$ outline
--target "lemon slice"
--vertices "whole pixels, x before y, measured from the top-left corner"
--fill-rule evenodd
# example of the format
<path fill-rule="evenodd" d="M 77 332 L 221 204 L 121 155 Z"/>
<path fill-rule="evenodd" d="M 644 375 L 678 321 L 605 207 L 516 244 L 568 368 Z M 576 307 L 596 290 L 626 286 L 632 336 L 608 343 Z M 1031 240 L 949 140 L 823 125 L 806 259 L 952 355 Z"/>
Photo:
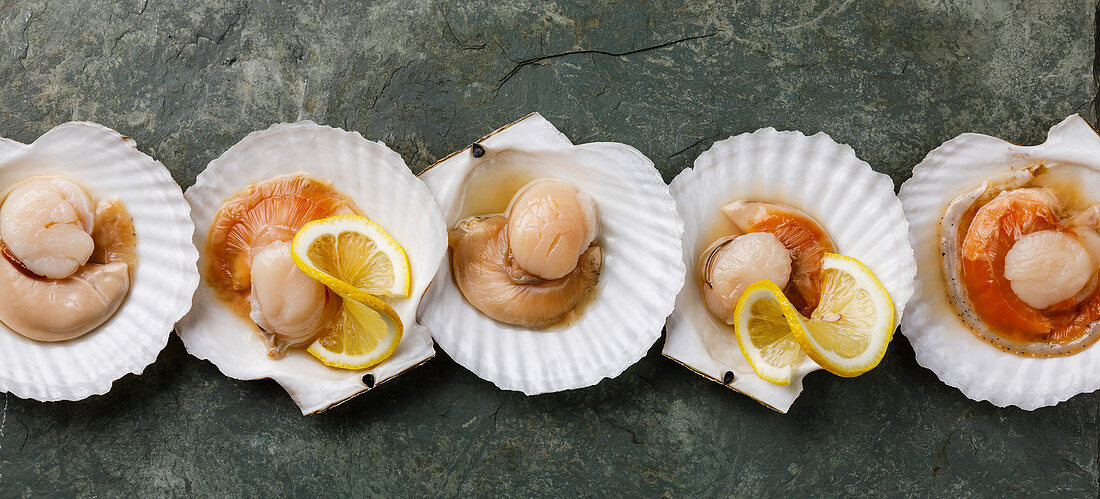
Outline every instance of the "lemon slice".
<path fill-rule="evenodd" d="M 888 292 L 879 282 L 871 270 L 854 258 L 827 253 L 823 261 L 823 280 L 820 302 L 803 329 L 793 331 L 798 342 L 809 357 L 827 370 L 837 375 L 847 377 L 857 376 L 875 367 L 882 359 L 894 332 L 894 307 Z"/>
<path fill-rule="evenodd" d="M 292 245 L 292 258 L 304 272 L 338 293 L 349 293 L 356 289 L 369 294 L 399 297 L 408 297 L 411 290 L 411 276 L 408 258 L 402 247 L 377 224 L 367 218 L 355 215 L 339 215 L 308 222 L 295 236 Z"/>
<path fill-rule="evenodd" d="M 399 343 L 403 333 L 403 324 L 396 311 L 386 303 L 377 298 L 360 292 L 358 296 L 346 296 L 341 294 L 343 301 L 340 309 L 333 321 L 329 331 L 317 339 L 308 347 L 307 351 L 327 366 L 348 369 L 364 369 L 374 366 L 389 357 L 394 351 Z"/>
<path fill-rule="evenodd" d="M 748 287 L 739 299 L 735 309 L 734 330 L 741 352 L 759 377 L 781 386 L 789 386 L 793 370 L 805 357 L 794 333 L 805 328 L 801 317 L 776 284 L 770 281 L 759 281 Z"/>
<path fill-rule="evenodd" d="M 300 269 L 329 288 L 344 300 L 328 331 L 313 342 L 306 350 L 327 366 L 349 369 L 364 369 L 375 365 L 389 357 L 395 350 L 403 334 L 403 325 L 400 317 L 390 305 L 374 295 L 404 297 L 410 295 L 411 279 L 408 258 L 402 247 L 379 226 L 368 219 L 354 215 L 340 215 L 309 222 L 295 235 L 291 247 L 292 258 Z"/>

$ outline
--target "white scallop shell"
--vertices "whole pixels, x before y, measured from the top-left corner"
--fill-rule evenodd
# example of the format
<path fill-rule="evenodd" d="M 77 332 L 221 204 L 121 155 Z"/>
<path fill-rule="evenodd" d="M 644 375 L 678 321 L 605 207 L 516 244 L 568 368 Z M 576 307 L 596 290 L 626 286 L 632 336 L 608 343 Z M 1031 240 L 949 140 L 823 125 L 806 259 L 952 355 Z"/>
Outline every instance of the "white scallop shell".
<path fill-rule="evenodd" d="M 129 373 L 139 374 L 154 361 L 166 344 L 174 325 L 189 309 L 198 278 L 195 262 L 198 256 L 191 239 L 194 228 L 180 188 L 163 165 L 137 149 L 133 140 L 101 125 L 85 122 L 72 122 L 58 126 L 27 145 L 6 139 L 0 140 L 0 192 L 33 175 L 58 175 L 73 179 L 97 199 L 116 196 L 124 203 L 132 218 L 137 237 L 138 262 L 128 297 L 114 315 L 97 329 L 73 340 L 55 343 L 34 341 L 14 333 L 0 322 L 0 390 L 22 397 L 45 401 L 81 399 L 109 391 L 113 381 Z"/>
<path fill-rule="evenodd" d="M 822 132 L 808 137 L 799 132 L 767 128 L 721 140 L 697 158 L 692 169 L 683 170 L 672 182 L 671 191 L 685 225 L 682 259 L 687 267 L 687 280 L 677 299 L 676 309 L 669 318 L 663 354 L 709 379 L 721 383 L 729 371 L 735 376 L 729 386 L 780 412 L 786 412 L 802 390 L 802 377 L 820 368 L 807 358 L 796 368 L 789 386 L 782 387 L 757 377 L 740 352 L 731 327 L 713 318 L 706 309 L 698 285 L 697 259 L 702 251 L 712 243 L 709 232 L 722 215 L 719 208 L 734 200 L 774 201 L 803 210 L 823 225 L 841 254 L 851 256 L 868 265 L 891 295 L 899 321 L 904 305 L 912 294 L 915 269 L 912 250 L 907 239 L 907 225 L 890 177 L 873 171 L 867 163 L 857 158 L 851 146 L 839 144 Z"/>
<path fill-rule="evenodd" d="M 400 156 L 382 143 L 365 140 L 359 133 L 305 122 L 274 125 L 265 130 L 253 132 L 209 164 L 186 194 L 197 230 L 194 237 L 195 247 L 205 248 L 211 223 L 222 204 L 246 186 L 281 175 L 303 172 L 332 182 L 337 189 L 352 198 L 369 218 L 380 224 L 406 251 L 411 265 L 412 291 L 408 298 L 386 299 L 398 313 L 404 325 L 404 335 L 393 355 L 369 370 L 349 370 L 326 367 L 303 349 L 291 349 L 283 359 L 270 359 L 256 324 L 238 315 L 222 302 L 205 281 L 198 288 L 193 309 L 179 325 L 179 334 L 190 354 L 211 361 L 228 377 L 245 380 L 270 378 L 282 385 L 305 415 L 324 410 L 371 388 L 365 381 L 369 373 L 377 385 L 425 362 L 435 355 L 430 332 L 415 321 L 415 312 L 447 249 L 446 230 L 437 208 L 426 187 L 411 172 Z M 205 268 L 205 255 L 199 260 L 199 268 Z"/>
<path fill-rule="evenodd" d="M 1047 141 L 1035 146 L 1019 146 L 988 135 L 965 133 L 932 150 L 914 169 L 912 178 L 904 183 L 899 196 L 904 206 L 920 273 L 914 298 L 909 305 L 902 329 L 912 344 L 919 364 L 933 371 L 944 383 L 957 388 L 972 400 L 987 400 L 1000 407 L 1014 405 L 1026 410 L 1057 404 L 1079 393 L 1090 392 L 1100 388 L 1100 347 L 1094 345 L 1075 355 L 1045 358 L 1024 357 L 1001 350 L 975 336 L 956 315 L 949 301 L 941 267 L 939 223 L 949 203 L 958 196 L 977 187 L 988 178 L 1033 165 L 1037 162 L 1069 172 L 1083 183 L 1085 192 L 1100 192 L 1100 137 L 1079 115 L 1072 115 L 1049 130 Z"/>
<path fill-rule="evenodd" d="M 644 356 L 658 337 L 683 280 L 684 269 L 679 258 L 682 227 L 667 187 L 650 160 L 634 148 L 620 143 L 593 143 L 576 145 L 536 112 L 483 138 L 478 143 L 487 153 L 476 159 L 468 148 L 451 155 L 421 174 L 440 206 L 447 224 L 453 226 L 458 217 L 466 179 L 478 166 L 524 170 L 526 177 L 565 179 L 594 198 L 598 206 L 603 259 L 598 294 L 578 320 L 562 330 L 534 331 L 494 321 L 473 308 L 454 284 L 449 263 L 443 265 L 420 310 L 420 319 L 433 331 L 440 346 L 458 363 L 502 389 L 517 390 L 529 395 L 592 386 L 607 377 L 615 377 Z"/>

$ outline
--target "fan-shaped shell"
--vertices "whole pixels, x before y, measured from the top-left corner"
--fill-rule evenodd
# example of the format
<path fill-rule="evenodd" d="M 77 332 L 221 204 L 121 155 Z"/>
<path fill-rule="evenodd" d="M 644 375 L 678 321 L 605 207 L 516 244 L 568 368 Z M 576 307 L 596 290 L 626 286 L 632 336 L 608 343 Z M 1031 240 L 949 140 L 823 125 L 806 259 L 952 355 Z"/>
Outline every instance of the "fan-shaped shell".
<path fill-rule="evenodd" d="M 204 281 L 198 288 L 193 309 L 180 324 L 179 333 L 189 353 L 213 363 L 227 376 L 243 380 L 271 378 L 285 388 L 305 415 L 331 407 L 419 365 L 435 355 L 430 332 L 415 322 L 415 312 L 425 291 L 435 274 L 446 250 L 446 231 L 438 210 L 426 187 L 412 174 L 400 156 L 380 142 L 367 141 L 359 134 L 306 121 L 289 124 L 280 124 L 250 134 L 209 164 L 186 194 L 197 229 L 194 240 L 197 248 L 205 248 L 211 224 L 222 203 L 249 185 L 281 175 L 303 172 L 319 179 L 330 181 L 403 246 L 410 261 L 413 282 L 410 297 L 387 300 L 399 314 L 406 329 L 399 346 L 389 358 L 369 370 L 346 370 L 327 367 L 302 349 L 291 349 L 283 359 L 272 360 L 254 322 L 233 312 Z M 205 268 L 205 255 L 201 256 L 198 268 Z"/>
<path fill-rule="evenodd" d="M 36 175 L 59 175 L 73 180 L 98 199 L 117 195 L 131 215 L 137 238 L 138 261 L 128 296 L 113 316 L 95 330 L 72 340 L 54 343 L 39 342 L 22 337 L 0 324 L 0 390 L 22 397 L 40 400 L 78 400 L 96 394 L 106 393 L 114 381 L 129 373 L 139 374 L 154 361 L 165 345 L 174 325 L 189 309 L 198 278 L 196 266 L 197 252 L 191 242 L 194 227 L 189 216 L 189 208 L 178 185 L 163 165 L 137 149 L 133 140 L 101 125 L 85 122 L 72 122 L 55 127 L 29 145 L 0 138 L 0 194 L 21 180 Z"/>
<path fill-rule="evenodd" d="M 856 258 L 871 268 L 892 296 L 898 319 L 912 292 L 915 267 L 907 236 L 907 225 L 889 176 L 874 172 L 868 164 L 857 157 L 850 146 L 839 144 L 822 132 L 809 137 L 797 131 L 783 131 L 767 128 L 719 141 L 698 157 L 693 167 L 677 175 L 670 187 L 685 224 L 682 259 L 687 268 L 687 280 L 677 299 L 676 309 L 669 318 L 663 354 L 709 379 L 722 383 L 732 376 L 728 386 L 784 413 L 802 391 L 802 377 L 820 368 L 808 359 L 796 368 L 789 386 L 781 387 L 757 377 L 739 351 L 731 326 L 712 317 L 705 307 L 700 290 L 697 265 L 700 253 L 716 239 L 712 231 L 723 215 L 719 208 L 734 200 L 772 201 L 803 210 L 823 225 L 841 254 Z"/>
<path fill-rule="evenodd" d="M 468 212 L 463 203 L 472 178 L 481 178 L 496 186 L 511 184 L 513 189 L 534 178 L 557 178 L 570 182 L 597 202 L 600 222 L 599 244 L 604 256 L 597 293 L 578 319 L 563 328 L 535 331 L 496 322 L 470 306 L 455 284 L 450 263 L 443 265 L 420 310 L 420 319 L 432 330 L 441 347 L 458 363 L 501 388 L 536 394 L 591 386 L 608 377 L 615 377 L 646 354 L 658 336 L 684 278 L 679 246 L 682 227 L 667 187 L 649 159 L 630 146 L 616 143 L 574 144 L 536 112 L 479 140 L 476 145 L 452 154 L 421 174 L 451 227 Z"/>
<path fill-rule="evenodd" d="M 1046 142 L 1033 146 L 1019 146 L 988 135 L 965 133 L 946 142 L 932 151 L 914 169 L 912 178 L 904 183 L 899 195 L 904 206 L 919 270 L 915 296 L 907 308 L 902 330 L 912 344 L 919 364 L 933 371 L 944 383 L 957 388 L 973 400 L 987 400 L 998 406 L 1014 405 L 1027 410 L 1056 404 L 1079 393 L 1090 392 L 1100 388 L 1100 348 L 1094 345 L 1075 355 L 1041 358 L 1025 357 L 999 349 L 975 336 L 957 316 L 950 302 L 941 265 L 939 224 L 948 206 L 955 198 L 978 187 L 987 180 L 1008 175 L 1039 163 L 1072 176 L 1080 182 L 1085 193 L 1100 192 L 1100 137 L 1083 118 L 1074 114 L 1049 130 Z"/>

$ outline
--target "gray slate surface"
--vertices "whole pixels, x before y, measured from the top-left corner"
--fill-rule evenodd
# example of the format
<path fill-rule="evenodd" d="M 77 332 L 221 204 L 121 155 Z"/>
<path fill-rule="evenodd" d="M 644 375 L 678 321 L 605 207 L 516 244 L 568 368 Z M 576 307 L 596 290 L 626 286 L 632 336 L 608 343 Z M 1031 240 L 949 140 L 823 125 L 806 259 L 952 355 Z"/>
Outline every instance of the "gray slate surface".
<path fill-rule="evenodd" d="M 668 181 L 715 140 L 766 126 L 830 134 L 900 184 L 928 150 L 964 131 L 982 132 L 1021 142 L 1039 142 L 1048 127 L 1075 111 L 1093 121 L 1095 4 L 1077 0 L 958 1 L 784 0 L 725 2 L 475 0 L 360 2 L 199 0 L 195 1 L 0 1 L 0 135 L 27 142 L 65 120 L 95 120 L 131 136 L 187 188 L 204 165 L 249 132 L 277 122 L 309 119 L 358 131 L 392 145 L 417 171 L 497 126 L 539 110 L 576 142 L 617 141 L 634 145 L 652 158 Z M 906 339 L 898 335 L 879 369 L 850 381 L 821 372 L 806 379 L 806 392 L 785 417 L 695 375 L 657 354 L 660 346 L 620 377 L 581 391 L 534 397 L 496 390 L 441 354 L 427 365 L 329 412 L 305 418 L 275 383 L 227 380 L 211 364 L 188 357 L 176 337 L 143 376 L 126 376 L 109 394 L 74 403 L 38 403 L 4 395 L 0 415 L 0 495 L 248 495 L 286 494 L 469 495 L 787 495 L 887 494 L 896 495 L 1098 495 L 1098 394 L 1081 395 L 1061 405 L 1032 412 L 972 402 L 917 365 Z"/>

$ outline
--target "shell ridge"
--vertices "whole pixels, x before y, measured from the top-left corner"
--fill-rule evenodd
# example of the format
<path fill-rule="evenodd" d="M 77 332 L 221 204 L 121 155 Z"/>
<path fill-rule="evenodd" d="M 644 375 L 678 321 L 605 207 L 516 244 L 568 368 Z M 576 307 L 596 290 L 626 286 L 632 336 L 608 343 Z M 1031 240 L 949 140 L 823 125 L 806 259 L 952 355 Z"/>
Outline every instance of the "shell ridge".
<path fill-rule="evenodd" d="M 22 377 L 7 369 L 0 378 L 0 388 L 22 397 L 43 400 L 77 400 L 109 391 L 114 381 L 130 373 L 140 374 L 153 362 L 167 343 L 173 325 L 189 308 L 192 290 L 187 287 L 192 283 L 197 284 L 197 269 L 192 265 L 198 257 L 191 244 L 189 210 L 181 190 L 163 164 L 138 149 L 135 141 L 105 126 L 88 122 L 69 122 L 53 127 L 30 144 L 18 146 L 19 158 L 42 153 L 55 162 L 77 151 L 81 155 L 74 161 L 68 161 L 62 174 L 72 177 L 95 194 L 121 197 L 130 207 L 139 236 L 138 250 L 144 263 L 138 267 L 127 299 L 111 318 L 93 332 L 65 344 L 1 341 L 25 354 L 14 356 L 40 359 L 32 366 L 23 363 Z M 14 177 L 26 168 L 15 156 L 10 156 L 4 170 L 5 175 Z M 170 284 L 165 291 L 151 287 L 155 272 Z M 60 362 L 66 365 L 54 367 L 49 377 L 33 372 Z M 157 293 L 164 300 L 152 304 L 143 290 Z M 84 357 L 101 358 L 89 364 Z M 70 360 L 60 360 L 76 355 L 76 349 L 82 354 Z M 4 144 L 13 145 L 17 142 L 4 139 Z M 57 167 L 50 167 L 47 172 L 59 171 Z M 28 175 L 43 173 L 29 170 Z"/>

